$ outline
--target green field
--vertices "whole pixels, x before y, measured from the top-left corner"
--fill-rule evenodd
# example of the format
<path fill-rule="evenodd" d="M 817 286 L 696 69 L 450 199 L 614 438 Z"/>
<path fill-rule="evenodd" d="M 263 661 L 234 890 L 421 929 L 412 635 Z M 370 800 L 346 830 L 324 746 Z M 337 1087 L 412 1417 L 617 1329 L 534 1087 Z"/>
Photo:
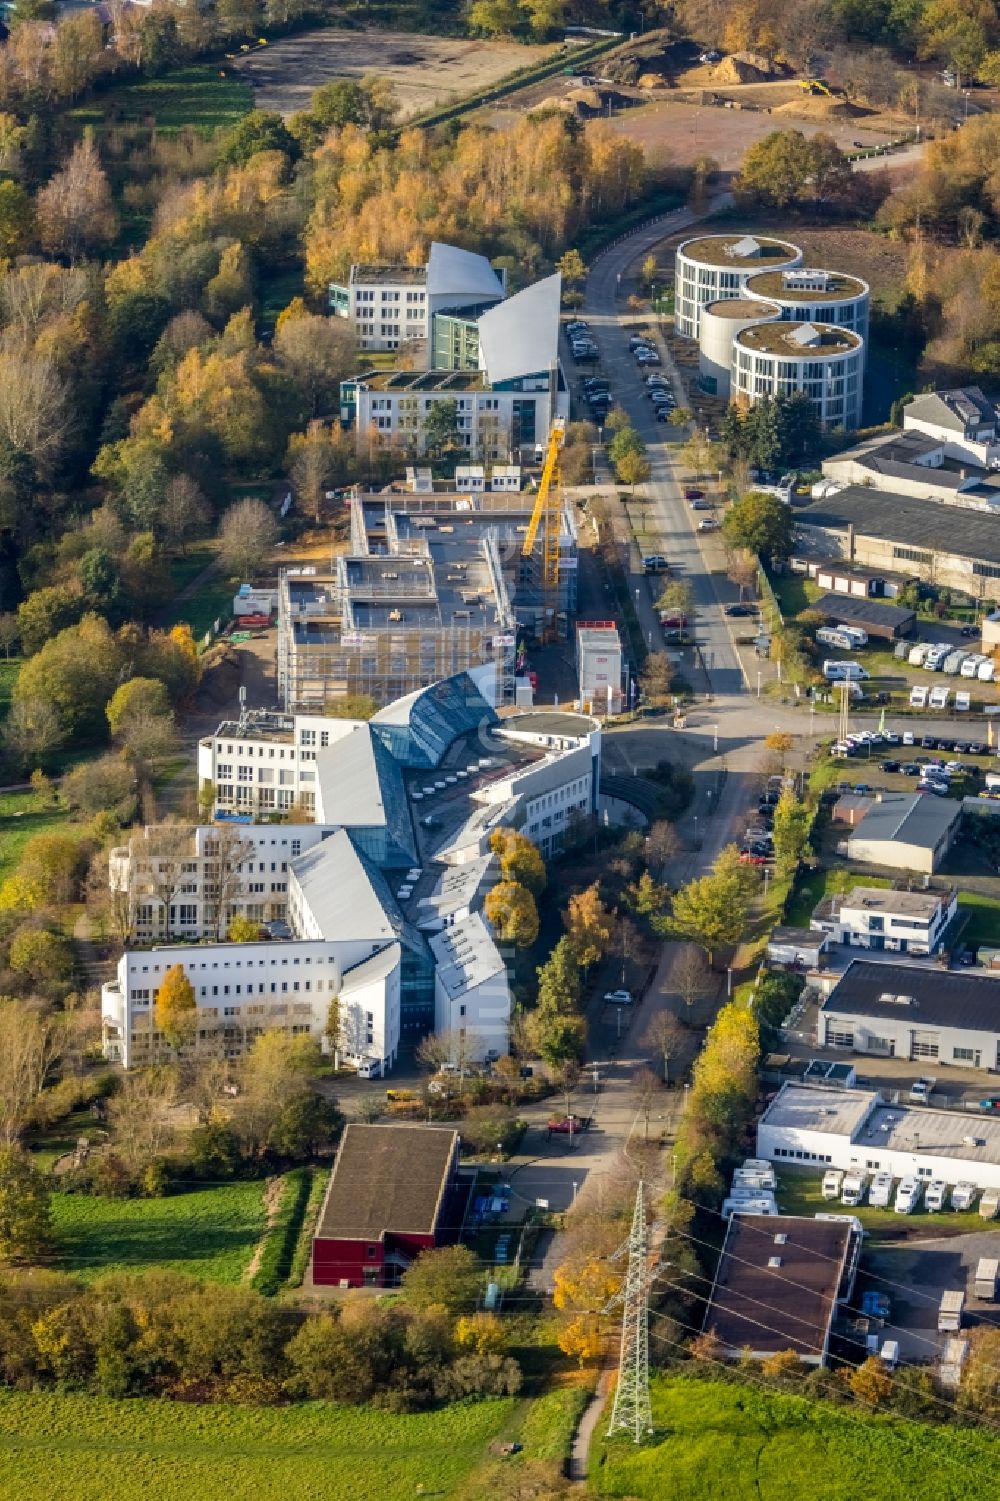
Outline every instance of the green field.
<path fill-rule="evenodd" d="M 891 883 L 887 877 L 871 876 L 840 866 L 829 868 L 803 871 L 796 880 L 789 900 L 784 919 L 787 925 L 808 928 L 811 915 L 818 902 L 826 896 L 844 894 L 856 885 L 862 884 L 874 887 L 888 887 Z"/>
<path fill-rule="evenodd" d="M 991 945 L 1000 943 L 1000 899 L 978 892 L 959 890 L 959 905 L 961 910 L 968 914 L 968 922 L 961 935 L 965 943 L 972 945 L 984 944 Z"/>
<path fill-rule="evenodd" d="M 67 814 L 64 808 L 53 806 L 52 801 L 31 791 L 0 792 L 0 883 L 12 873 L 19 861 L 24 845 L 35 834 L 52 831 L 67 822 Z"/>
<path fill-rule="evenodd" d="M 89 1280 L 111 1270 L 167 1267 L 218 1283 L 239 1283 L 264 1228 L 263 1182 L 257 1181 L 199 1188 L 158 1199 L 113 1200 L 84 1195 L 52 1194 L 53 1218 L 57 1244 L 57 1266 Z"/>
<path fill-rule="evenodd" d="M 601 1431 L 591 1454 L 590 1485 L 595 1494 L 644 1501 L 809 1501 L 990 1501 L 996 1493 L 997 1439 L 991 1434 L 930 1426 L 770 1392 L 755 1386 L 677 1376 L 655 1378 L 653 1385 L 653 1419 L 660 1442 L 637 1447 L 621 1437 L 608 1444 Z"/>
<path fill-rule="evenodd" d="M 418 1493 L 439 1498 L 451 1496 L 470 1470 L 485 1458 L 489 1441 L 516 1419 L 523 1405 L 510 1398 L 458 1404 L 430 1414 L 401 1415 L 315 1403 L 275 1410 L 218 1405 L 192 1405 L 135 1399 L 123 1401 L 71 1396 L 14 1394 L 0 1392 L 0 1496 L 5 1501 L 182 1501 L 360 1501 L 409 1501 Z"/>
<path fill-rule="evenodd" d="M 188 125 L 206 136 L 218 129 L 228 129 L 253 108 L 252 88 L 239 77 L 229 73 L 224 77 L 219 75 L 226 66 L 225 61 L 193 64 L 159 77 L 112 86 L 72 112 L 71 118 L 81 127 L 99 127 L 111 116 L 117 121 L 136 122 L 154 121 L 158 131 L 171 136 Z"/>
<path fill-rule="evenodd" d="M 949 1233 L 972 1233 L 983 1230 L 985 1226 L 976 1208 L 964 1213 L 945 1211 L 929 1214 L 923 1206 L 911 1215 L 896 1214 L 893 1208 L 881 1209 L 865 1205 L 849 1208 L 837 1202 L 824 1201 L 821 1193 L 822 1171 L 817 1169 L 782 1169 L 779 1173 L 778 1201 L 783 1214 L 811 1217 L 820 1212 L 838 1212 L 857 1216 L 868 1233 L 881 1238 L 890 1233 L 894 1238 L 926 1237 Z"/>

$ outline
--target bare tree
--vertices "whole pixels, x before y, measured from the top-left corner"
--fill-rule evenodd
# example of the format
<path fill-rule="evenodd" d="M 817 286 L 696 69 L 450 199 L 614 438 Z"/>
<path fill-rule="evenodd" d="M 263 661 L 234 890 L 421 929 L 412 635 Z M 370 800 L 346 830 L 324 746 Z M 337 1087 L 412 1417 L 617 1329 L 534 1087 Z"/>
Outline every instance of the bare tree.
<path fill-rule="evenodd" d="M 665 864 L 683 851 L 684 846 L 675 826 L 665 820 L 658 820 L 649 827 L 645 840 L 645 851 L 646 863 L 651 870 L 658 871 Z"/>
<path fill-rule="evenodd" d="M 671 1059 L 677 1056 L 683 1047 L 687 1037 L 687 1028 L 674 1013 L 665 1009 L 661 1009 L 653 1015 L 647 1027 L 644 1038 L 645 1044 L 655 1050 L 663 1064 L 663 1082 L 669 1084 L 669 1067 Z"/>
<path fill-rule="evenodd" d="M 337 466 L 337 456 L 329 438 L 328 430 L 321 421 L 310 422 L 306 434 L 294 435 L 289 446 L 289 479 L 300 504 L 311 513 L 315 521 L 320 522 L 325 494 L 333 482 Z"/>
<path fill-rule="evenodd" d="M 641 942 L 641 935 L 636 925 L 630 918 L 623 916 L 618 918 L 616 922 L 614 939 L 616 951 L 621 959 L 621 980 L 624 987 L 628 963 L 636 954 L 639 950 Z"/>
<path fill-rule="evenodd" d="M 182 473 L 171 478 L 166 487 L 160 513 L 162 530 L 168 541 L 186 551 L 186 543 L 205 529 L 209 520 L 209 508 L 200 487 L 189 475 Z"/>
<path fill-rule="evenodd" d="M 265 557 L 273 548 L 278 532 L 276 521 L 269 507 L 259 499 L 247 498 L 231 506 L 223 516 L 219 531 L 220 548 L 223 559 L 232 572 L 243 578 L 252 578 L 260 568 Z"/>
<path fill-rule="evenodd" d="M 573 1097 L 581 1077 L 580 1065 L 576 1060 L 568 1059 L 561 1063 L 553 1077 L 563 1095 L 566 1116 L 571 1114 Z"/>
<path fill-rule="evenodd" d="M 37 1003 L 6 999 L 0 1007 L 0 1142 L 7 1146 L 17 1141 L 25 1126 L 29 1110 L 45 1084 L 60 1055 L 62 1041 L 57 1020 Z"/>
<path fill-rule="evenodd" d="M 43 467 L 50 465 L 61 448 L 71 421 L 71 408 L 65 387 L 53 360 L 46 355 L 28 351 L 13 341 L 4 340 L 0 348 L 0 438 L 11 448 L 26 454 Z"/>
<path fill-rule="evenodd" d="M 238 826 L 222 824 L 216 827 L 210 840 L 206 841 L 205 852 L 210 859 L 205 866 L 206 892 L 211 895 L 212 905 L 208 910 L 213 911 L 217 937 L 221 939 L 247 890 L 246 867 L 255 849 L 253 842 L 242 835 Z"/>
<path fill-rule="evenodd" d="M 9 612 L 0 614 L 0 649 L 4 651 L 5 658 L 9 660 L 12 651 L 19 639 L 20 632 L 16 614 Z"/>
<path fill-rule="evenodd" d="M 274 337 L 274 348 L 307 401 L 310 416 L 315 417 L 330 409 L 335 400 L 340 381 L 353 370 L 357 343 L 352 326 L 343 319 L 304 313 L 300 316 L 284 318 L 279 324 Z"/>
<path fill-rule="evenodd" d="M 464 1078 L 471 1064 L 482 1056 L 481 1041 L 477 1035 L 464 1029 L 453 1029 L 427 1035 L 417 1047 L 416 1054 L 418 1061 L 434 1072 L 446 1065 L 459 1075 L 460 1089 L 464 1088 Z"/>
<path fill-rule="evenodd" d="M 92 138 L 88 136 L 77 143 L 65 167 L 53 176 L 37 195 L 36 206 L 40 234 L 44 247 L 52 253 L 64 255 L 74 262 L 82 253 L 108 244 L 117 232 L 118 223 L 109 183 Z"/>
<path fill-rule="evenodd" d="M 645 1066 L 636 1070 L 632 1078 L 632 1096 L 637 1108 L 643 1119 L 643 1140 L 648 1140 L 649 1132 L 649 1121 L 656 1100 L 662 1089 L 662 1082 L 654 1071 Z"/>
<path fill-rule="evenodd" d="M 172 714 L 157 714 L 146 708 L 139 708 L 122 720 L 118 737 L 126 751 L 135 771 L 143 817 L 150 817 L 155 810 L 153 806 L 152 771 L 155 764 L 173 754 L 177 747 L 177 733 Z"/>
<path fill-rule="evenodd" d="M 39 766 L 66 737 L 57 710 L 47 699 L 15 699 L 10 710 L 4 732 L 8 747 L 23 767 Z"/>
<path fill-rule="evenodd" d="M 688 944 L 683 947 L 673 962 L 670 973 L 671 983 L 683 1001 L 686 1009 L 688 1023 L 690 1026 L 696 1002 L 711 994 L 715 988 L 715 984 L 701 952 L 695 945 Z"/>
<path fill-rule="evenodd" d="M 148 827 L 131 839 L 129 849 L 129 865 L 126 878 L 130 901 L 129 922 L 130 930 L 135 920 L 135 907 L 143 897 L 148 897 L 157 908 L 159 932 L 164 935 L 170 931 L 170 910 L 180 892 L 185 880 L 184 866 L 193 858 L 193 831 L 189 826 L 165 823 Z"/>
<path fill-rule="evenodd" d="M 171 1108 L 176 1101 L 178 1081 L 176 1069 L 161 1066 L 126 1072 L 123 1076 L 120 1089 L 108 1103 L 108 1113 L 114 1147 L 132 1172 L 140 1170 L 171 1147 L 176 1137 L 176 1127 Z"/>

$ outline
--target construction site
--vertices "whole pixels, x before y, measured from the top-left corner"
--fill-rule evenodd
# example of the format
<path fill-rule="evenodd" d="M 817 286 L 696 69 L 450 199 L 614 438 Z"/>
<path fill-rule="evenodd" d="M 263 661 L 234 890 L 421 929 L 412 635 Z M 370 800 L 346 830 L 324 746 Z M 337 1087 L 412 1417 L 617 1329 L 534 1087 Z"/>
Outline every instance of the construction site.
<path fill-rule="evenodd" d="M 558 420 L 550 435 L 544 465 L 534 494 L 437 492 L 356 494 L 351 499 L 351 551 L 332 558 L 329 570 L 307 565 L 282 571 L 279 582 L 277 659 L 280 702 L 286 712 L 321 710 L 328 702 L 356 694 L 370 695 L 380 706 L 455 673 L 484 667 L 491 698 L 499 705 L 516 702 L 518 641 L 566 638 L 576 609 L 577 530 L 573 511 L 563 503 L 558 461 L 564 426 Z"/>

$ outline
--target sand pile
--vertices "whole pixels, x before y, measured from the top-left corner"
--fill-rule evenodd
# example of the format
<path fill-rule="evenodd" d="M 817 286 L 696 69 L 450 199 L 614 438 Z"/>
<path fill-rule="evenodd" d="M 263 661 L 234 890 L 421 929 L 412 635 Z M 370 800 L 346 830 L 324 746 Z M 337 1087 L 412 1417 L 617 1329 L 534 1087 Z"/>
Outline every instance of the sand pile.
<path fill-rule="evenodd" d="M 738 85 L 766 81 L 769 75 L 763 72 L 753 65 L 734 55 L 727 57 L 712 69 L 710 77 L 714 83 L 725 85 Z"/>
<path fill-rule="evenodd" d="M 825 96 L 803 95 L 802 99 L 796 99 L 772 109 L 772 114 L 810 120 L 824 120 L 834 118 L 848 118 L 862 115 L 866 112 L 853 105 L 843 98 Z"/>

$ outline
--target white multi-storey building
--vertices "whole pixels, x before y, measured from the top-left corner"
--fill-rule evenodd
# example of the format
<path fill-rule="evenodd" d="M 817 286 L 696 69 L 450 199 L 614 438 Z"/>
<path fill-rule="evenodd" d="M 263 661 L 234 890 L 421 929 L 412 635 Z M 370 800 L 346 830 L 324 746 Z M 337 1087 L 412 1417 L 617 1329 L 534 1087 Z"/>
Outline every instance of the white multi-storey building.
<path fill-rule="evenodd" d="M 860 278 L 821 269 L 797 267 L 757 272 L 746 279 L 746 295 L 749 299 L 777 306 L 785 321 L 807 321 L 850 329 L 866 341 L 868 336 L 870 301 L 870 286 Z"/>
<path fill-rule="evenodd" d="M 779 321 L 745 327 L 734 337 L 730 395 L 736 404 L 754 405 L 766 399 L 802 393 L 812 401 L 819 424 L 824 430 L 839 428 L 853 430 L 861 424 L 864 364 L 864 343 L 860 336 L 849 329 L 810 323 Z"/>
<path fill-rule="evenodd" d="M 368 722 L 247 713 L 201 743 L 198 756 L 203 789 L 214 788 L 222 821 L 197 829 L 150 829 L 112 854 L 111 882 L 134 938 L 102 996 L 105 1053 L 129 1066 L 168 1051 L 155 1023 L 156 994 L 171 967 L 182 966 L 194 990 L 198 1014 L 194 1047 L 235 1058 L 267 1027 L 308 1033 L 325 1044 L 330 1002 L 340 998 L 341 1050 L 348 1058 L 391 1066 L 403 1037 L 418 1039 L 433 1029 L 463 1032 L 477 1055 L 505 1051 L 511 1004 L 506 965 L 481 914 L 483 898 L 498 876 L 489 836 L 499 827 L 519 828 L 547 855 L 557 850 L 573 821 L 594 814 L 599 780 L 600 727 L 584 715 L 530 712 L 501 720 L 468 674 L 460 674 L 391 704 Z M 286 925 L 268 942 L 218 942 L 235 915 Z M 251 822 L 280 816 L 265 793 L 277 788 L 303 807 L 309 798 L 317 823 Z M 257 774 L 284 769 L 292 775 L 285 788 Z"/>
<path fill-rule="evenodd" d="M 924 957 L 934 954 L 958 911 L 958 892 L 904 891 L 869 887 L 858 885 L 841 897 L 835 897 L 821 904 L 812 917 L 810 927 L 815 931 L 828 933 L 836 943 L 877 951 L 885 951 Z"/>
<path fill-rule="evenodd" d="M 681 243 L 675 252 L 675 328 L 682 336 L 694 339 L 699 337 L 701 310 L 705 305 L 726 298 L 744 297 L 748 278 L 759 271 L 798 267 L 802 260 L 802 251 L 793 244 L 769 237 L 716 234 L 692 238 Z"/>
<path fill-rule="evenodd" d="M 504 281 L 485 256 L 434 241 L 425 266 L 352 265 L 347 284 L 332 283 L 329 289 L 331 312 L 350 320 L 356 329 L 361 350 L 392 351 L 407 343 L 431 339 L 435 315 L 490 306 L 504 298 Z"/>

